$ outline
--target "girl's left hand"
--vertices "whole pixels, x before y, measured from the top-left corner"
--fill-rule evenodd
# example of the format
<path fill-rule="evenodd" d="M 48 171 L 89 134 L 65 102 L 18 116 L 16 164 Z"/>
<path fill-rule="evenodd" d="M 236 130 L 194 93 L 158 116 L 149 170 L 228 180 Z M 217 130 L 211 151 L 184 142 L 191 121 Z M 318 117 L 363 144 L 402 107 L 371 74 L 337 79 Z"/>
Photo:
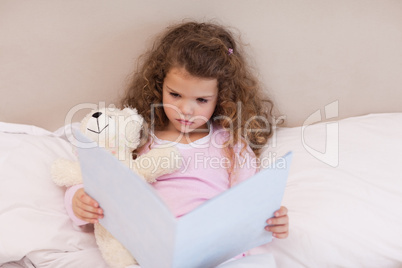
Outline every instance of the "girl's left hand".
<path fill-rule="evenodd" d="M 286 207 L 282 206 L 281 208 L 274 213 L 274 217 L 269 219 L 266 221 L 268 225 L 264 229 L 273 233 L 272 235 L 277 238 L 284 238 L 288 237 L 289 229 L 289 219 L 287 213 L 288 213 L 288 209 Z"/>

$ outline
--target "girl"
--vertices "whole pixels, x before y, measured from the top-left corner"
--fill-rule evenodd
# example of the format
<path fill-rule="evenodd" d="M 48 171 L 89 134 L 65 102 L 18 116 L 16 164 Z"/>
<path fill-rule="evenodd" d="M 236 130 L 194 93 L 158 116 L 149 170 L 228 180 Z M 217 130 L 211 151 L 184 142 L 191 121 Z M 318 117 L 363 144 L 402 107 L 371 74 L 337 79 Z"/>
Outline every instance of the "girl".
<path fill-rule="evenodd" d="M 143 153 L 152 148 L 163 146 L 177 146 L 183 157 L 183 164 L 181 169 L 175 173 L 162 176 L 153 185 L 162 198 L 177 217 L 184 215 L 205 201 L 253 175 L 257 170 L 256 160 L 271 134 L 272 102 L 264 97 L 259 84 L 247 65 L 241 49 L 230 32 L 219 25 L 208 23 L 187 22 L 171 27 L 157 39 L 152 48 L 142 57 L 126 96 L 122 102 L 123 106 L 135 107 L 144 118 L 147 124 L 143 146 L 134 152 L 134 155 Z M 66 205 L 70 215 L 77 224 L 94 223 L 103 217 L 103 212 L 98 203 L 85 193 L 81 186 L 68 189 L 66 196 Z M 285 239 L 288 235 L 288 223 L 287 208 L 281 207 L 272 218 L 268 219 L 266 230 L 272 232 L 274 237 Z"/>

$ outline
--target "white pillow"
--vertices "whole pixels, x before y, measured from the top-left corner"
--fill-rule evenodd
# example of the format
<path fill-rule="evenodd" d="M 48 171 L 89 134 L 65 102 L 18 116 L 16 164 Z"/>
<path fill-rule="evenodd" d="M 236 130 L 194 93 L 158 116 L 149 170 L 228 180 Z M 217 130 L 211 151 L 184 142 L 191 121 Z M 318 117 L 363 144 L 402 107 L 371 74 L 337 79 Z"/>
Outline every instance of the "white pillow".
<path fill-rule="evenodd" d="M 77 252 L 81 250 L 98 251 L 92 232 L 87 232 L 80 228 L 74 227 L 64 208 L 64 189 L 57 186 L 52 182 L 50 174 L 50 167 L 53 161 L 60 157 L 74 160 L 75 158 L 70 144 L 46 131 L 30 126 L 7 124 L 1 123 L 0 128 L 0 168 L 1 172 L 0 179 L 0 264 L 19 260 L 29 253 L 34 257 L 40 255 L 48 258 L 47 262 L 51 263 L 49 256 L 64 258 L 61 253 L 68 252 Z M 93 256 L 98 255 L 97 267 L 105 266 L 98 252 Z M 13 130 L 20 134 L 12 134 Z"/>
<path fill-rule="evenodd" d="M 336 122 L 311 125 L 304 129 L 304 137 L 301 127 L 291 128 L 280 128 L 262 157 L 272 158 L 273 154 L 280 156 L 289 151 L 293 151 L 294 155 L 283 203 L 289 209 L 290 233 L 288 239 L 276 239 L 271 243 L 254 251 L 257 252 L 272 252 L 279 267 L 401 267 L 402 263 L 402 113 L 397 114 L 374 114 L 341 120 Z M 326 157 L 313 150 L 325 151 L 325 137 L 332 134 L 339 138 L 329 139 L 327 152 L 333 153 L 339 150 L 339 164 L 334 167 L 323 162 Z M 336 155 L 328 159 L 336 160 Z"/>

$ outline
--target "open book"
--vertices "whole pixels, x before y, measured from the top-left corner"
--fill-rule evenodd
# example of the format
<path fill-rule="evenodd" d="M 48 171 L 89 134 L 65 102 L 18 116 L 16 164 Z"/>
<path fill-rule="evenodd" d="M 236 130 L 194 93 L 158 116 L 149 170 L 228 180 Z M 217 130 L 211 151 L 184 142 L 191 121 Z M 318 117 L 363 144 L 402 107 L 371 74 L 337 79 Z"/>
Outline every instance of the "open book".
<path fill-rule="evenodd" d="M 114 156 L 102 148 L 78 148 L 79 159 L 83 177 L 85 191 L 96 200 L 104 210 L 104 218 L 100 220 L 101 224 L 127 248 L 143 268 L 180 268 L 213 267 L 245 251 L 271 241 L 272 233 L 265 231 L 266 222 L 280 206 L 286 184 L 291 158 L 290 152 L 281 159 L 284 164 L 280 165 L 273 164 L 270 168 L 264 169 L 252 177 L 206 202 L 181 218 L 176 219 L 152 187 L 122 163 Z M 80 134 L 80 140 L 91 142 Z"/>

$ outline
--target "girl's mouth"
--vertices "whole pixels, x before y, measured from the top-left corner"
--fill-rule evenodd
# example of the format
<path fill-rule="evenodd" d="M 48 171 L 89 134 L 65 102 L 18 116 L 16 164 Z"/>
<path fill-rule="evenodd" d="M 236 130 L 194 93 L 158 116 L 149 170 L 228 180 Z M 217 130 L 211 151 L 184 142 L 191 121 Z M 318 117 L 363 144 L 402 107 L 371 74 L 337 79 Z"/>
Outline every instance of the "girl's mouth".
<path fill-rule="evenodd" d="M 178 122 L 184 125 L 190 125 L 194 123 L 192 122 L 187 120 L 177 119 Z"/>

